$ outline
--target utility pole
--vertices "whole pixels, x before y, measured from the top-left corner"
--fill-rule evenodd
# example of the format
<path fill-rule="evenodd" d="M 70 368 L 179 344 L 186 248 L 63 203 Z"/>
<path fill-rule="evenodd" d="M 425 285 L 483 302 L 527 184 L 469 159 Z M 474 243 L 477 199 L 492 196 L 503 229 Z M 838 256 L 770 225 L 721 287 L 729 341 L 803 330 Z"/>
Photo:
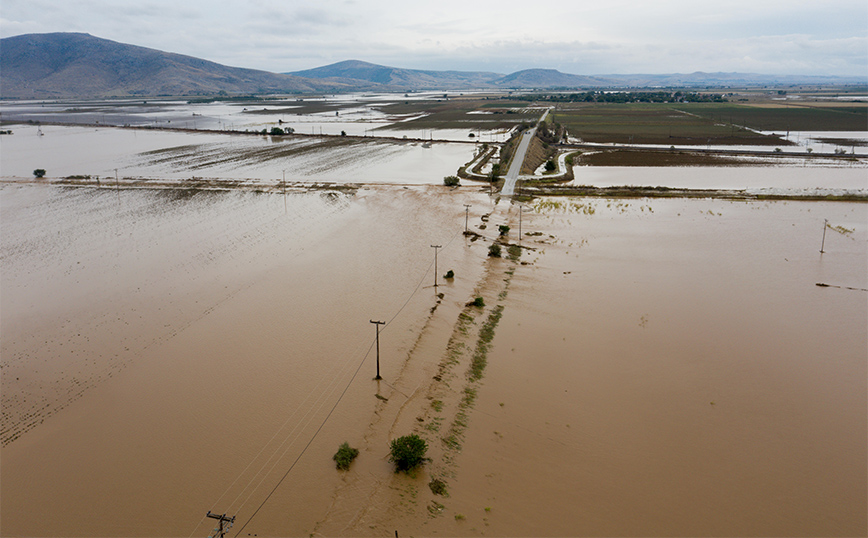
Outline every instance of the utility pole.
<path fill-rule="evenodd" d="M 472 206 L 468 204 L 464 204 L 465 209 L 466 208 L 465 229 L 465 235 L 469 234 L 468 233 L 468 226 L 469 212 L 469 208 Z"/>
<path fill-rule="evenodd" d="M 821 245 L 820 254 L 824 253 L 824 246 L 826 231 L 827 226 L 828 228 L 828 220 L 824 219 L 823 237 Z"/>
<path fill-rule="evenodd" d="M 219 522 L 219 527 L 214 529 L 214 534 L 208 538 L 224 538 L 225 534 L 228 532 L 235 520 L 236 516 L 228 517 L 224 514 L 213 514 L 208 510 L 207 515 L 208 518 L 217 519 Z"/>
<path fill-rule="evenodd" d="M 519 212 L 519 243 L 521 243 L 522 233 L 522 219 L 523 207 L 521 203 L 518 204 Z"/>
<path fill-rule="evenodd" d="M 435 289 L 438 285 L 437 280 L 437 257 L 438 249 L 443 247 L 440 245 L 431 245 L 431 247 L 435 249 L 435 262 L 434 281 L 434 285 Z"/>
<path fill-rule="evenodd" d="M 376 324 L 376 341 L 377 357 L 376 361 L 377 371 L 376 377 L 373 379 L 377 380 L 381 380 L 382 378 L 380 375 L 379 352 L 379 325 L 383 325 L 386 323 L 383 321 L 378 321 L 370 320 L 370 323 Z"/>
<path fill-rule="evenodd" d="M 282 169 L 283 177 L 282 183 L 283 187 L 284 201 L 285 209 L 285 213 L 287 213 L 287 206 L 286 193 L 285 172 L 285 168 L 283 171 Z"/>
<path fill-rule="evenodd" d="M 113 170 L 115 171 L 116 181 L 116 192 L 120 193 L 119 192 L 119 184 L 118 173 L 118 169 L 116 168 Z"/>

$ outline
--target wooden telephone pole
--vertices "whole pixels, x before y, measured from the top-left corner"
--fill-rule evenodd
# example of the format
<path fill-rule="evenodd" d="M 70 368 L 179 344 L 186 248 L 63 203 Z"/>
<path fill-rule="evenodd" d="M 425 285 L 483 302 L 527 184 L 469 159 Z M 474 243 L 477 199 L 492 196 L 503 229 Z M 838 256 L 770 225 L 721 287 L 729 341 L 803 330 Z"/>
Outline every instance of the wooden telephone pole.
<path fill-rule="evenodd" d="M 206 517 L 219 520 L 219 527 L 214 529 L 214 534 L 209 538 L 224 538 L 226 533 L 228 532 L 235 520 L 235 516 L 227 517 L 226 514 L 212 514 L 209 510 Z"/>
<path fill-rule="evenodd" d="M 383 321 L 378 321 L 370 320 L 370 323 L 376 324 L 376 345 L 377 353 L 376 362 L 377 372 L 375 380 L 381 380 L 382 378 L 380 375 L 379 347 L 379 326 L 386 323 Z"/>
<path fill-rule="evenodd" d="M 435 275 L 434 282 L 434 288 L 438 287 L 437 276 L 437 257 L 438 249 L 443 247 L 440 245 L 431 245 L 431 247 L 435 249 L 435 266 L 434 277 Z"/>

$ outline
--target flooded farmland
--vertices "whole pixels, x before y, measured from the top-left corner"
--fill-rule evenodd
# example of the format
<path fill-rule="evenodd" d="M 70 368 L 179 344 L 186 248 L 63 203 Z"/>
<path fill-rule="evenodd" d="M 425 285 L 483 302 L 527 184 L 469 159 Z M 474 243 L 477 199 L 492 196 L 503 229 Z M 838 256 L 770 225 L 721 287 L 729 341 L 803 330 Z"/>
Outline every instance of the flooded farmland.
<path fill-rule="evenodd" d="M 3 154 L 16 157 L 4 160 L 0 174 L 8 179 L 32 177 L 33 163 L 46 170 L 49 178 L 76 176 L 103 177 L 103 185 L 112 184 L 116 179 L 167 180 L 177 181 L 203 177 L 224 180 L 243 180 L 255 183 L 281 181 L 285 177 L 288 182 L 387 183 L 441 184 L 443 176 L 455 173 L 456 164 L 470 160 L 474 149 L 472 144 L 433 144 L 425 148 L 421 142 L 399 142 L 370 138 L 314 137 L 294 138 L 218 133 L 184 133 L 168 131 L 53 126 L 39 127 L 28 126 L 15 129 L 15 135 L 0 137 Z"/>
<path fill-rule="evenodd" d="M 0 367 L 2 466 L 0 518 L 3 536 L 206 536 L 215 525 L 206 512 L 237 516 L 232 533 L 244 536 L 482 536 L 865 535 L 868 461 L 868 208 L 865 203 L 672 199 L 540 198 L 521 206 L 468 185 L 451 190 L 438 184 L 469 158 L 473 145 L 289 142 L 215 134 L 50 127 L 26 144 L 17 138 L 32 125 L 4 138 L 0 193 Z M 864 168 L 576 169 L 593 176 L 593 183 L 751 188 L 864 190 Z M 76 174 L 182 180 L 191 176 L 261 181 L 281 178 L 336 183 L 289 194 L 235 190 L 72 187 L 27 181 L 37 156 L 53 178 Z M 387 456 L 389 440 L 415 431 L 428 441 L 430 461 L 414 475 L 395 474 Z M 336 471 L 332 456 L 344 440 L 361 451 L 348 472 Z M 499 225 L 510 226 L 502 259 L 487 256 Z M 377 381 L 373 321 L 385 321 L 380 333 L 381 381 Z M 486 328 L 492 332 L 481 371 L 476 358 Z M 51 141 L 65 132 L 87 138 L 81 145 Z M 444 482 L 448 497 L 428 488 L 433 478 Z M 35 141 L 56 144 L 51 152 L 32 150 Z M 467 306 L 477 296 L 485 306 Z"/>
<path fill-rule="evenodd" d="M 263 513 L 258 520 L 275 534 L 298 534 L 321 518 L 329 493 L 340 479 L 331 462 L 332 447 L 347 439 L 356 443 L 376 404 L 375 357 L 368 354 L 372 335 L 371 318 L 390 322 L 381 335 L 383 378 L 396 385 L 406 357 L 439 300 L 434 294 L 432 244 L 440 244 L 439 264 L 461 276 L 440 291 L 450 308 L 472 292 L 486 247 L 463 248 L 463 207 L 437 192 L 397 187 L 358 192 L 354 198 L 325 192 L 287 197 L 287 209 L 282 196 L 245 193 L 203 193 L 175 199 L 170 191 L 113 191 L 5 185 L 1 194 L 3 202 L 3 531 L 5 535 L 66 534 L 72 524 L 82 535 L 188 535 L 208 509 L 223 510 L 261 503 L 276 475 L 293 461 L 359 366 L 364 366 L 308 454 L 325 465 L 303 463 L 292 476 L 295 487 L 282 489 L 267 508 L 278 507 L 291 500 L 301 513 Z M 252 467 L 264 474 L 238 475 L 274 435 L 274 443 Z M 143 526 L 135 519 L 144 506 L 164 513 Z M 462 200 L 483 208 L 488 202 L 469 192 Z M 56 518 L 36 506 L 64 505 Z M 246 489 L 226 489 L 238 477 Z"/>

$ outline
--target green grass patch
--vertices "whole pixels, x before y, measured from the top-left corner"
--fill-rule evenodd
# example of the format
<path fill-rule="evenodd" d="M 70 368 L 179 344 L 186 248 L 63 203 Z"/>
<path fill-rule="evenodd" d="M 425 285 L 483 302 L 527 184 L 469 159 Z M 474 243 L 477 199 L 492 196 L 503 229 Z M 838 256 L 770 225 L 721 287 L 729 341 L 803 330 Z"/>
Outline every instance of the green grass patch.
<path fill-rule="evenodd" d="M 461 449 L 461 444 L 458 435 L 453 433 L 448 436 L 443 438 L 442 437 L 442 441 L 447 448 L 453 450 L 457 451 Z"/>
<path fill-rule="evenodd" d="M 481 379 L 485 368 L 487 364 L 487 354 L 490 348 L 490 344 L 494 337 L 496 327 L 502 317 L 503 305 L 497 305 L 490 313 L 486 321 L 480 329 L 479 338 L 470 364 L 468 377 L 472 382 Z"/>

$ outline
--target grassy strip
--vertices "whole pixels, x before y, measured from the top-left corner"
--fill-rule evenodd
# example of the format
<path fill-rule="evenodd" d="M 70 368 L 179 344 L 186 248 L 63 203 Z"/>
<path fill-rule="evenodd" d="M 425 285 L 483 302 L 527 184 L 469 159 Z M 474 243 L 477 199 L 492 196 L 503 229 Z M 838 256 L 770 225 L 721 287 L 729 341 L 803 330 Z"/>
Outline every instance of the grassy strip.
<path fill-rule="evenodd" d="M 598 166 L 641 166 L 645 167 L 668 166 L 720 166 L 755 165 L 755 163 L 747 160 L 695 152 L 675 151 L 648 151 L 620 149 L 588 153 L 581 156 L 579 160 L 581 165 Z"/>
<path fill-rule="evenodd" d="M 504 306 L 498 304 L 491 312 L 480 330 L 478 342 L 469 368 L 468 377 L 471 382 L 475 382 L 482 378 L 483 373 L 487 363 L 487 354 L 490 349 L 493 338 L 495 333 L 495 329 L 501 318 Z"/>
<path fill-rule="evenodd" d="M 541 185 L 533 188 L 529 186 L 525 189 L 535 195 L 596 197 L 609 198 L 700 198 L 738 200 L 783 200 L 868 202 L 868 196 L 861 194 L 827 195 L 775 194 L 753 194 L 740 190 L 719 190 L 675 188 L 660 186 L 623 186 L 601 187 L 585 186 Z"/>

